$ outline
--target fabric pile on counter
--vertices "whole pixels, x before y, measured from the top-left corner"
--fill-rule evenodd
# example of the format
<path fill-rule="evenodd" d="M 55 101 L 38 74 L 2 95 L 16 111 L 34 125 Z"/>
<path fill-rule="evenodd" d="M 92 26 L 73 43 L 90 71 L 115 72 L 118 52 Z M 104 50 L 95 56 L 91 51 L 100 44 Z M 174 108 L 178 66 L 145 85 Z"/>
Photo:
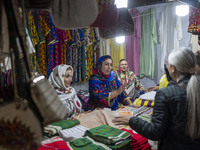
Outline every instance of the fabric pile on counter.
<path fill-rule="evenodd" d="M 86 137 L 81 138 L 68 142 L 67 143 L 71 150 L 112 150 L 109 147 L 102 143 L 98 143 L 100 142 L 95 141 L 91 138 L 86 136 Z"/>
<path fill-rule="evenodd" d="M 64 129 L 71 128 L 81 123 L 77 120 L 63 120 L 61 121 L 55 122 L 51 124 L 44 127 L 44 135 L 48 137 L 52 137 L 60 134 L 60 131 Z"/>
<path fill-rule="evenodd" d="M 60 149 L 65 150 L 70 150 L 70 149 L 65 141 L 61 138 L 57 136 L 54 137 L 43 141 L 42 140 L 42 145 L 36 150 L 59 150 L 57 149 L 62 150 Z"/>
<path fill-rule="evenodd" d="M 100 142 L 105 144 L 113 150 L 128 149 L 132 148 L 131 147 L 132 140 L 131 136 L 128 132 L 120 130 L 121 129 L 114 128 L 107 125 L 102 125 L 97 127 L 86 131 L 85 134 L 85 136 L 88 136 L 96 141 Z"/>
<path fill-rule="evenodd" d="M 83 126 L 79 125 L 76 126 L 68 129 L 61 130 L 60 132 L 60 136 L 66 141 L 74 140 L 80 138 L 82 138 L 84 135 L 86 131 L 86 130 L 90 129 Z"/>
<path fill-rule="evenodd" d="M 151 150 L 151 147 L 149 143 L 148 144 L 148 139 L 138 134 L 133 132 L 133 130 L 121 129 L 122 130 L 127 132 L 131 134 L 132 136 L 132 145 L 130 150 Z"/>

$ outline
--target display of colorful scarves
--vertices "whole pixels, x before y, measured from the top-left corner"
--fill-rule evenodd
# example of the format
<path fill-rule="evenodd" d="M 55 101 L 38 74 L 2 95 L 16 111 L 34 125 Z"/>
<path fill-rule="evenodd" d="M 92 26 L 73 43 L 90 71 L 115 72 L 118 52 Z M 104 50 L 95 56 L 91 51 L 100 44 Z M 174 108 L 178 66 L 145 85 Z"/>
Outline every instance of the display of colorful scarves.
<path fill-rule="evenodd" d="M 75 126 L 81 123 L 77 120 L 61 120 L 63 121 L 59 121 L 51 124 L 44 127 L 44 134 L 49 137 L 56 136 L 54 135 L 59 135 L 59 133 L 61 130 L 70 128 Z"/>
<path fill-rule="evenodd" d="M 102 125 L 97 127 L 86 131 L 85 134 L 85 136 L 89 136 L 90 137 L 96 141 L 106 144 L 109 147 L 113 149 L 129 149 L 131 146 L 131 135 L 128 133 L 119 129 L 106 125 Z"/>
<path fill-rule="evenodd" d="M 87 137 L 77 139 L 72 141 L 68 142 L 67 143 L 70 148 L 70 149 L 77 150 L 111 150 L 111 149 L 102 143 L 97 142 L 92 139 L 91 138 L 86 136 Z"/>

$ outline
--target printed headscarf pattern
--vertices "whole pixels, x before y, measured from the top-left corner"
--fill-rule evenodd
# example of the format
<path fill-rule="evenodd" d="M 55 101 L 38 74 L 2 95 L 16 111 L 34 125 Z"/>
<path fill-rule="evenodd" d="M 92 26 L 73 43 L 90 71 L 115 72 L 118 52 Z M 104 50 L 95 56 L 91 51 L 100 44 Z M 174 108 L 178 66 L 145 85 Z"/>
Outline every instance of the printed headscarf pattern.
<path fill-rule="evenodd" d="M 100 82 L 98 83 L 102 82 L 100 83 L 105 83 L 105 84 L 110 81 L 113 80 L 114 74 L 115 74 L 112 70 L 109 76 L 106 76 L 101 70 L 102 64 L 106 56 L 107 56 L 108 59 L 112 59 L 111 56 L 107 55 L 103 56 L 101 56 L 98 60 L 96 64 L 96 66 L 93 72 L 93 76 L 94 75 L 100 76 L 99 77 Z"/>
<path fill-rule="evenodd" d="M 121 84 L 127 83 L 128 86 L 132 85 L 134 82 L 130 77 L 131 77 L 131 73 L 130 75 L 131 72 L 130 72 L 128 67 L 126 73 L 125 71 L 125 76 L 124 80 L 122 80 L 122 76 L 124 76 L 124 74 L 120 66 L 120 65 L 119 63 L 118 70 L 116 71 L 117 73 L 118 79 L 123 83 Z"/>
<path fill-rule="evenodd" d="M 89 86 L 90 96 L 89 103 L 91 108 L 94 109 L 93 107 L 96 107 L 98 104 L 104 106 L 99 106 L 103 108 L 106 106 L 108 100 L 109 94 L 112 90 L 115 90 L 119 88 L 120 87 L 120 83 L 114 71 L 111 71 L 110 75 L 108 76 L 105 75 L 101 70 L 102 64 L 105 59 L 105 57 L 109 59 L 112 59 L 111 56 L 107 55 L 105 56 L 103 56 L 98 59 L 94 73 L 94 74 L 95 75 L 91 76 Z M 110 106 L 112 110 L 116 110 L 118 106 L 119 98 L 119 96 L 116 97 L 110 101 Z M 127 95 L 124 95 L 124 93 L 120 95 L 120 101 L 123 99 L 127 97 Z M 102 104 L 99 104 L 100 102 Z"/>
<path fill-rule="evenodd" d="M 130 86 L 131 88 L 134 83 L 134 85 L 137 90 L 141 90 L 139 89 L 143 88 L 143 86 L 139 80 L 138 80 L 136 75 L 131 71 L 130 72 L 128 67 L 127 70 L 125 73 L 125 75 L 123 72 L 119 64 L 118 70 L 116 72 L 118 78 L 122 84 L 127 83 L 127 90 Z"/>

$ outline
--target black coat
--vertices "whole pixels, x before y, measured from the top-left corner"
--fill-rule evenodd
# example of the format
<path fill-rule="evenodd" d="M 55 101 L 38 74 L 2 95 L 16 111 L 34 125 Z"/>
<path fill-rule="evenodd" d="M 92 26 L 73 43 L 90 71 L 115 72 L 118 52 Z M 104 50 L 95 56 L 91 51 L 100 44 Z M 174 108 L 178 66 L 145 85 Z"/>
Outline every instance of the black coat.
<path fill-rule="evenodd" d="M 181 79 L 178 84 L 173 84 L 169 86 L 158 91 L 155 98 L 155 104 L 153 112 L 152 119 L 150 123 L 141 119 L 137 117 L 133 117 L 129 120 L 129 124 L 131 128 L 143 136 L 147 138 L 155 141 L 159 140 L 158 150 L 200 150 L 200 140 L 192 140 L 185 134 L 187 117 L 187 111 L 186 92 L 185 88 L 180 86 L 183 83 L 187 85 L 188 82 L 190 77 L 186 77 L 182 79 Z"/>

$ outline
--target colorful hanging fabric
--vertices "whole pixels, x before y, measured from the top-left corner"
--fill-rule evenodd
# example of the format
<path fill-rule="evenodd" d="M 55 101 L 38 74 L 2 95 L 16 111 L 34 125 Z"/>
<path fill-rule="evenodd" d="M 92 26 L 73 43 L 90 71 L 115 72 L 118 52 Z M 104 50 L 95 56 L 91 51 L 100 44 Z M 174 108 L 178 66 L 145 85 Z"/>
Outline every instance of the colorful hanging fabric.
<path fill-rule="evenodd" d="M 63 30 L 59 29 L 60 28 L 55 28 L 58 38 L 58 42 L 56 43 L 54 49 L 55 47 L 55 56 L 54 54 L 55 58 L 55 62 L 54 60 L 55 67 L 56 66 L 60 64 L 63 64 Z"/>
<path fill-rule="evenodd" d="M 28 32 L 31 38 L 32 43 L 36 51 L 36 53 L 35 54 L 31 54 L 30 57 L 31 59 L 30 60 L 34 70 L 37 71 L 37 63 L 35 62 L 38 62 L 39 56 L 37 55 L 38 53 L 38 46 L 40 42 L 40 41 L 36 27 L 35 21 L 34 18 L 34 14 L 31 12 L 27 12 L 27 20 L 28 20 L 27 24 Z"/>
<path fill-rule="evenodd" d="M 32 43 L 35 48 L 35 45 L 39 43 L 39 37 L 37 32 L 35 23 L 34 18 L 32 12 L 28 12 L 27 15 L 28 24 L 27 25 L 30 37 L 31 37 Z"/>
<path fill-rule="evenodd" d="M 62 30 L 63 44 L 63 64 L 68 64 L 67 58 L 67 54 L 68 44 L 67 46 L 69 39 L 70 41 L 71 36 L 68 36 L 69 30 Z"/>
<path fill-rule="evenodd" d="M 79 36 L 83 39 L 81 39 L 82 43 L 81 50 L 81 82 L 85 82 L 86 80 L 86 61 L 87 63 L 86 59 L 87 61 L 86 54 L 86 49 L 85 44 L 86 46 L 85 33 L 85 29 L 81 29 L 82 37 L 81 35 Z"/>
<path fill-rule="evenodd" d="M 37 46 L 36 47 L 36 56 L 38 64 L 36 64 L 40 66 L 37 66 L 37 71 L 38 71 L 44 74 L 45 75 L 47 75 L 46 71 L 47 70 L 43 67 L 46 66 L 45 59 L 44 60 L 43 55 L 46 52 L 43 52 L 47 50 L 46 49 L 45 38 L 41 30 L 41 28 L 39 22 L 40 18 L 39 20 L 39 13 L 40 15 L 39 11 L 37 11 L 33 14 L 35 21 L 36 28 L 39 38 L 39 42 Z"/>
<path fill-rule="evenodd" d="M 90 77 L 93 73 L 93 64 L 94 66 L 93 61 L 93 45 L 89 45 L 91 46 L 88 46 L 88 51 L 87 49 L 88 53 L 87 51 L 88 57 L 87 55 L 88 60 L 87 58 L 88 71 L 88 75 L 87 77 L 89 80 Z"/>
<path fill-rule="evenodd" d="M 192 7 L 190 7 L 189 21 L 188 32 L 195 34 L 200 34 L 200 10 Z"/>
<path fill-rule="evenodd" d="M 133 35 L 126 36 L 126 58 L 128 62 L 129 68 L 132 71 L 138 76 L 139 74 L 139 65 L 140 51 L 140 47 L 141 31 L 141 27 L 140 16 L 140 12 L 135 8 L 134 8 L 130 10 L 130 13 L 133 19 L 135 27 L 135 30 Z"/>
<path fill-rule="evenodd" d="M 40 68 L 43 74 L 47 77 L 47 67 L 48 69 L 47 62 L 48 59 L 47 54 L 47 48 L 49 40 L 48 33 L 49 35 L 50 29 L 46 22 L 45 21 L 44 15 L 43 17 L 42 14 L 39 14 L 39 25 L 41 29 L 41 31 L 44 37 L 45 37 L 45 41 L 39 45 L 39 50 L 40 54 L 39 55 L 40 59 L 42 62 L 40 64 Z"/>
<path fill-rule="evenodd" d="M 117 70 L 118 68 L 119 61 L 124 58 L 124 44 L 120 44 L 116 43 L 115 39 L 110 39 L 109 41 L 111 49 L 111 54 L 113 61 L 113 70 Z"/>
<path fill-rule="evenodd" d="M 77 75 L 76 73 L 77 76 L 75 81 L 77 82 L 81 81 L 79 77 L 81 77 L 81 73 L 80 75 L 81 71 L 81 67 L 80 69 L 81 65 L 81 47 L 82 43 L 81 38 L 83 39 L 84 38 L 79 36 L 83 36 L 79 34 L 83 34 L 78 31 L 81 29 L 76 29 L 75 32 L 76 47 L 77 58 L 76 56 L 77 60 Z"/>
<path fill-rule="evenodd" d="M 42 17 L 44 17 L 46 24 L 47 22 L 48 27 L 50 30 L 47 37 L 46 42 L 47 40 L 47 55 L 48 61 L 47 63 L 48 67 L 47 69 L 48 73 L 47 75 L 49 76 L 54 67 L 54 44 L 58 42 L 58 38 L 56 33 L 55 26 L 54 26 L 51 18 L 49 13 L 47 14 L 46 14 Z"/>
<path fill-rule="evenodd" d="M 145 76 L 149 77 L 153 79 L 154 78 L 155 62 L 155 44 L 157 44 L 157 30 L 156 23 L 155 19 L 154 10 L 155 9 L 151 8 L 147 10 L 146 10 L 142 13 L 141 20 L 141 25 L 142 35 L 140 47 L 140 77 L 144 77 Z M 151 25 L 151 26 L 149 25 L 150 23 Z"/>

